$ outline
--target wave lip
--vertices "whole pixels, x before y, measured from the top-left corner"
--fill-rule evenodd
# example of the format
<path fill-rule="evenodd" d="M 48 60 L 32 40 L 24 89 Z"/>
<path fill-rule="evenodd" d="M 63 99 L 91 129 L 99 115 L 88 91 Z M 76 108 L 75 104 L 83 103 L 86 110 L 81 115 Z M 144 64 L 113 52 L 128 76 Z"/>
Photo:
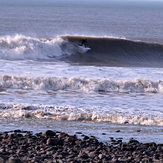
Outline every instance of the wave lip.
<path fill-rule="evenodd" d="M 50 119 L 60 121 L 62 120 L 67 121 L 79 121 L 102 122 L 114 124 L 123 124 L 142 125 L 146 125 L 163 126 L 163 118 L 154 116 L 136 115 L 115 114 L 111 113 L 106 113 L 100 114 L 97 110 L 92 111 L 79 108 L 75 108 L 67 106 L 58 107 L 58 106 L 39 105 L 19 104 L 0 104 L 0 118 L 3 119 L 23 119 L 21 118 L 30 119 Z"/>
<path fill-rule="evenodd" d="M 163 93 L 163 81 L 153 81 L 142 79 L 137 79 L 133 81 L 128 80 L 114 81 L 106 79 L 99 79 L 95 80 L 91 79 L 76 78 L 54 77 L 40 77 L 30 78 L 26 77 L 6 76 L 0 76 L 0 88 L 3 89 L 14 89 L 35 90 L 51 90 L 55 91 L 62 90 L 71 90 L 87 92 L 87 93 L 92 92 L 99 92 L 120 93 Z"/>

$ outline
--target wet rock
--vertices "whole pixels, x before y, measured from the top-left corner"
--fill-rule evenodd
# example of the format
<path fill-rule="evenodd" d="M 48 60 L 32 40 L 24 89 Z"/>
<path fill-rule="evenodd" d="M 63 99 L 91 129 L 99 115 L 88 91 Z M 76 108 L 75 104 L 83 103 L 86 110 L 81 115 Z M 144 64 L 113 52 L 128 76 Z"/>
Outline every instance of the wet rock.
<path fill-rule="evenodd" d="M 57 144 L 57 140 L 53 138 L 48 138 L 46 144 L 49 145 L 56 145 Z"/>
<path fill-rule="evenodd" d="M 102 133 L 102 135 L 106 135 L 106 133 Z"/>
<path fill-rule="evenodd" d="M 97 163 L 108 163 L 115 162 L 113 163 L 119 162 L 123 163 L 136 162 L 163 162 L 163 144 L 157 144 L 153 142 L 144 144 L 134 139 L 130 139 L 128 143 L 122 142 L 122 138 L 115 139 L 111 136 L 110 139 L 112 143 L 110 144 L 99 142 L 95 136 L 90 136 L 83 135 L 83 139 L 79 139 L 75 134 L 71 136 L 66 133 L 62 132 L 55 132 L 48 130 L 43 133 L 39 133 L 35 134 L 35 135 L 28 131 L 24 132 L 6 132 L 0 134 L 0 163 L 5 160 L 6 162 L 28 162 L 32 163 L 32 162 L 36 163 L 43 162 L 51 163 L 60 162 L 67 163 L 65 162 L 80 163 L 84 162 Z"/>
<path fill-rule="evenodd" d="M 139 141 L 132 139 L 130 139 L 128 143 L 139 143 Z"/>
<path fill-rule="evenodd" d="M 20 130 L 14 130 L 14 132 L 19 133 L 22 131 Z"/>
<path fill-rule="evenodd" d="M 56 133 L 50 130 L 48 130 L 44 132 L 43 135 L 44 136 L 48 137 L 53 136 L 57 135 L 56 134 Z"/>
<path fill-rule="evenodd" d="M 66 137 L 65 142 L 75 142 L 77 138 L 76 139 L 76 135 L 72 136 L 70 136 Z"/>
<path fill-rule="evenodd" d="M 20 159 L 12 157 L 10 157 L 8 161 L 10 163 L 22 163 L 22 161 Z"/>
<path fill-rule="evenodd" d="M 88 157 L 88 156 L 85 152 L 81 151 L 80 152 L 78 156 L 79 157 L 85 159 L 89 158 Z"/>

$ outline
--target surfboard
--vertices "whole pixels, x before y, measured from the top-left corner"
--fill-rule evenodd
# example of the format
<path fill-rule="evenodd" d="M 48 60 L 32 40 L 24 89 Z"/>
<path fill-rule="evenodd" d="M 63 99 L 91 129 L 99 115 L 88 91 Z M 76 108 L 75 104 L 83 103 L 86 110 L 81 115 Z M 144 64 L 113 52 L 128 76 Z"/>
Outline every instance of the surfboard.
<path fill-rule="evenodd" d="M 82 46 L 78 46 L 81 51 L 85 53 L 86 52 L 91 50 L 91 48 L 89 47 Z"/>

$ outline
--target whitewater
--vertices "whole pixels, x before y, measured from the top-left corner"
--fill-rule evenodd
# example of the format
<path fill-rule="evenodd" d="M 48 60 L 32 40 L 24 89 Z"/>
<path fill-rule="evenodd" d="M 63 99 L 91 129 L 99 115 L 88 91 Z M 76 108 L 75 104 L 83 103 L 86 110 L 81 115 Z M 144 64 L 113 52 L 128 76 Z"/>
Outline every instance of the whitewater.
<path fill-rule="evenodd" d="M 50 0 L 46 2 L 36 0 L 27 2 L 19 0 L 15 2 L 10 1 L 4 2 L 0 2 L 0 21 L 2 25 L 0 35 L 0 125 L 3 131 L 15 129 L 28 129 L 34 132 L 43 131 L 48 128 L 73 133 L 77 131 L 88 134 L 96 134 L 98 138 L 108 142 L 108 135 L 116 137 L 122 136 L 126 140 L 132 137 L 145 142 L 154 141 L 160 143 L 163 137 L 162 133 L 163 119 L 163 105 L 162 101 L 163 89 L 163 54 L 162 29 L 163 25 L 160 21 L 160 16 L 163 15 L 163 11 L 159 1 L 154 6 L 152 1 L 148 4 L 143 1 L 141 5 L 130 1 L 123 3 L 110 1 L 108 2 L 104 1 L 98 2 L 94 0 L 92 3 L 67 1 L 60 2 L 58 1 L 54 2 Z M 80 39 L 87 39 L 89 50 L 84 47 L 79 45 Z M 84 17 L 86 21 L 80 17 L 83 12 L 87 13 Z M 98 14 L 95 18 L 93 13 Z M 123 13 L 121 19 L 118 17 Z M 155 27 L 156 22 L 159 25 Z M 118 130 L 122 132 L 115 132 Z"/>

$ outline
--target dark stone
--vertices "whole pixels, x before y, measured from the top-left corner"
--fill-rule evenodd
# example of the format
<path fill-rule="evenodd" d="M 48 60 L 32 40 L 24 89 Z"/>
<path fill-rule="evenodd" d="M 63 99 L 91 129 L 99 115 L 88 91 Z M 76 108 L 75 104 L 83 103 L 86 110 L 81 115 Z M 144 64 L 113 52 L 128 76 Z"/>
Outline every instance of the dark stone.
<path fill-rule="evenodd" d="M 72 136 L 66 137 L 65 142 L 75 142 L 77 139 L 75 134 L 74 136 Z"/>
<path fill-rule="evenodd" d="M 19 133 L 22 131 L 20 130 L 14 130 L 14 132 Z"/>
<path fill-rule="evenodd" d="M 139 143 L 139 141 L 132 139 L 130 139 L 128 143 Z"/>
<path fill-rule="evenodd" d="M 16 137 L 16 135 L 14 134 L 10 134 L 8 138 L 8 139 L 12 139 Z"/>
<path fill-rule="evenodd" d="M 17 133 L 9 132 L 1 133 L 0 138 L 0 162 L 13 163 L 20 163 L 18 162 L 29 163 L 27 162 L 34 163 L 45 162 L 49 163 L 54 162 L 52 163 L 57 163 L 61 162 L 66 163 L 107 163 L 116 163 L 121 162 L 119 163 L 142 162 L 163 162 L 163 144 L 157 144 L 153 142 L 151 143 L 147 143 L 143 144 L 136 140 L 130 139 L 128 143 L 122 142 L 122 138 L 115 139 L 112 137 L 110 137 L 112 143 L 110 144 L 99 142 L 95 136 L 86 136 L 85 134 L 82 140 L 76 137 L 76 135 L 70 136 L 66 133 L 62 132 L 58 132 L 57 136 L 56 133 L 48 129 L 44 134 L 40 133 L 35 134 L 35 135 L 30 132 L 26 132 L 22 131 L 23 132 Z"/>
<path fill-rule="evenodd" d="M 83 140 L 84 139 L 85 140 L 89 139 L 89 137 L 85 135 L 84 136 Z"/>
<path fill-rule="evenodd" d="M 66 133 L 62 132 L 60 134 L 59 132 L 58 138 L 60 138 L 61 139 L 67 137 L 65 136 L 70 136 Z"/>
<path fill-rule="evenodd" d="M 12 157 L 10 157 L 8 162 L 11 163 L 22 163 L 22 161 L 20 159 Z"/>
<path fill-rule="evenodd" d="M 44 136 L 49 137 L 57 135 L 56 134 L 56 133 L 50 130 L 48 130 L 44 132 L 43 135 Z"/>
<path fill-rule="evenodd" d="M 96 152 L 94 151 L 90 152 L 87 153 L 90 158 L 95 158 L 96 154 Z"/>
<path fill-rule="evenodd" d="M 102 133 L 102 135 L 106 135 L 106 133 Z"/>
<path fill-rule="evenodd" d="M 148 156 L 152 157 L 153 155 L 153 153 L 147 151 L 146 150 L 144 154 L 146 154 Z"/>
<path fill-rule="evenodd" d="M 84 152 L 80 151 L 79 155 L 77 156 L 84 159 L 86 159 L 88 158 L 88 155 Z"/>
<path fill-rule="evenodd" d="M 8 159 L 8 157 L 4 155 L 0 155 L 0 163 L 6 163 L 6 162 Z"/>
<path fill-rule="evenodd" d="M 56 143 L 55 139 L 53 138 L 48 138 L 46 144 L 49 145 L 55 145 Z"/>
<path fill-rule="evenodd" d="M 76 139 L 75 144 L 80 146 L 82 142 L 81 140 L 77 140 Z"/>

